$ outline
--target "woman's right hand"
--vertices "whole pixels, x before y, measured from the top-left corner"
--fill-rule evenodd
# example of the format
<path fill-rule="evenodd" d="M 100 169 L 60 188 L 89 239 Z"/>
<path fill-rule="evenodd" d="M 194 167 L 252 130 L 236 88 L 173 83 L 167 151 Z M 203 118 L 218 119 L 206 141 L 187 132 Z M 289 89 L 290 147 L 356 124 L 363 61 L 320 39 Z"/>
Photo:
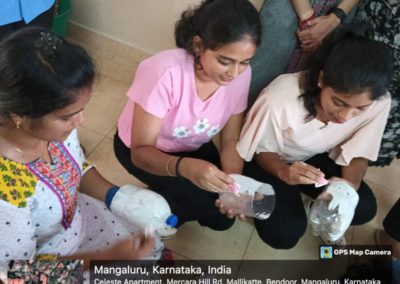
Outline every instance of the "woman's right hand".
<path fill-rule="evenodd" d="M 281 172 L 278 175 L 280 179 L 290 185 L 305 184 L 311 184 L 322 183 L 324 178 L 324 173 L 318 169 L 311 165 L 305 163 L 305 162 L 296 161 L 289 165 L 285 166 Z"/>
<path fill-rule="evenodd" d="M 180 175 L 184 177 L 203 190 L 216 193 L 226 191 L 230 183 L 231 184 L 235 181 L 230 176 L 219 169 L 213 164 L 207 161 L 198 159 L 185 157 L 186 158 L 182 159 L 179 165 L 179 171 Z"/>
<path fill-rule="evenodd" d="M 150 236 L 145 234 L 138 234 L 125 239 L 120 241 L 116 243 L 111 247 L 99 253 L 102 259 L 111 260 L 138 260 L 150 254 L 150 253 L 154 248 L 155 241 L 154 236 Z"/>
<path fill-rule="evenodd" d="M 138 234 L 134 235 L 122 240 L 115 243 L 106 249 L 101 250 L 98 252 L 91 252 L 66 256 L 59 257 L 59 260 L 77 259 L 84 259 L 84 271 L 89 270 L 90 266 L 90 262 L 94 260 L 139 260 L 148 255 L 154 249 L 155 241 L 154 236 L 150 234 L 143 233 Z"/>

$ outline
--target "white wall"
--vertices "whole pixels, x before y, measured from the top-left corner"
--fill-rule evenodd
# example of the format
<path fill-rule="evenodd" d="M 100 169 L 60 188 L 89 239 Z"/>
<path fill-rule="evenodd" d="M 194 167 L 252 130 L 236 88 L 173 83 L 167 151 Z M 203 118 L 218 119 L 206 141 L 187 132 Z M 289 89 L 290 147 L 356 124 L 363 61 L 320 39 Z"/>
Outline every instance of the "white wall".
<path fill-rule="evenodd" d="M 200 0 L 72 0 L 73 9 L 70 21 L 106 36 L 125 43 L 139 49 L 152 53 L 168 48 L 174 47 L 174 23 L 179 17 L 182 11 L 201 2 Z M 258 10 L 262 4 L 263 0 L 249 0 L 255 5 Z"/>

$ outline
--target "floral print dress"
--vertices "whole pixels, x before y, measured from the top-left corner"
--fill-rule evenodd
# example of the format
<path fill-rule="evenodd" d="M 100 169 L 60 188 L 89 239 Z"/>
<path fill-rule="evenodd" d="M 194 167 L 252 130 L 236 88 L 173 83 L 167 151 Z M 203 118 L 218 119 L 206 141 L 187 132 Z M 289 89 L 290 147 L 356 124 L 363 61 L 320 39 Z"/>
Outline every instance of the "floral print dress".
<path fill-rule="evenodd" d="M 40 159 L 27 164 L 22 164 L 0 156 L 0 267 L 6 265 L 9 260 L 24 259 L 32 259 L 42 254 L 70 255 L 77 252 L 90 251 L 98 251 L 134 233 L 140 229 L 134 224 L 130 224 L 117 218 L 107 209 L 103 203 L 77 191 L 81 176 L 89 169 L 79 143 L 76 130 L 62 143 L 55 141 L 49 143 L 49 152 L 52 162 L 49 163 Z M 154 259 L 159 258 L 162 248 L 162 243 L 158 240 L 156 244 Z"/>
<path fill-rule="evenodd" d="M 387 44 L 392 54 L 394 67 L 393 70 L 393 76 L 391 84 L 388 89 L 392 97 L 392 104 L 391 109 L 381 144 L 381 148 L 377 161 L 370 164 L 373 166 L 384 166 L 388 165 L 396 158 L 400 158 L 400 108 L 399 104 L 400 100 L 400 0 L 381 0 L 377 1 L 371 0 L 361 3 L 356 16 L 355 22 L 365 22 L 371 26 L 372 30 L 369 36 L 373 39 Z"/>

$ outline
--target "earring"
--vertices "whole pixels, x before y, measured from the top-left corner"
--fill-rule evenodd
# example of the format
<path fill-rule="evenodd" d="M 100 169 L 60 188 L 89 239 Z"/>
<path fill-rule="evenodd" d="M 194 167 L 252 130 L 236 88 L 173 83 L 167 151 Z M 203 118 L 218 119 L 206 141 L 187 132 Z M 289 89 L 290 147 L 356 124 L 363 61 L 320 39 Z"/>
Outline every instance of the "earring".
<path fill-rule="evenodd" d="M 16 124 L 16 128 L 19 129 L 20 128 L 20 124 Z"/>
<path fill-rule="evenodd" d="M 317 82 L 319 83 L 317 84 L 320 89 L 322 86 L 321 82 Z"/>

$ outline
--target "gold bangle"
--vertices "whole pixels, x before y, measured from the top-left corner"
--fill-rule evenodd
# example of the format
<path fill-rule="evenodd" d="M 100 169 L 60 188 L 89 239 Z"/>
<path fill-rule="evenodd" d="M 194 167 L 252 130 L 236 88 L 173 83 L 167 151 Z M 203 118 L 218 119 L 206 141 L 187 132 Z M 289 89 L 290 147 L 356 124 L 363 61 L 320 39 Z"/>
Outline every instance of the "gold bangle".
<path fill-rule="evenodd" d="M 56 254 L 40 254 L 38 255 L 37 255 L 35 259 L 37 260 L 44 261 L 56 261 L 58 257 L 58 255 Z"/>
<path fill-rule="evenodd" d="M 176 157 L 171 156 L 173 157 L 169 157 L 166 163 L 164 169 L 165 167 L 165 170 L 168 175 L 169 176 L 173 177 L 174 176 L 169 169 L 169 165 L 171 160 Z"/>

